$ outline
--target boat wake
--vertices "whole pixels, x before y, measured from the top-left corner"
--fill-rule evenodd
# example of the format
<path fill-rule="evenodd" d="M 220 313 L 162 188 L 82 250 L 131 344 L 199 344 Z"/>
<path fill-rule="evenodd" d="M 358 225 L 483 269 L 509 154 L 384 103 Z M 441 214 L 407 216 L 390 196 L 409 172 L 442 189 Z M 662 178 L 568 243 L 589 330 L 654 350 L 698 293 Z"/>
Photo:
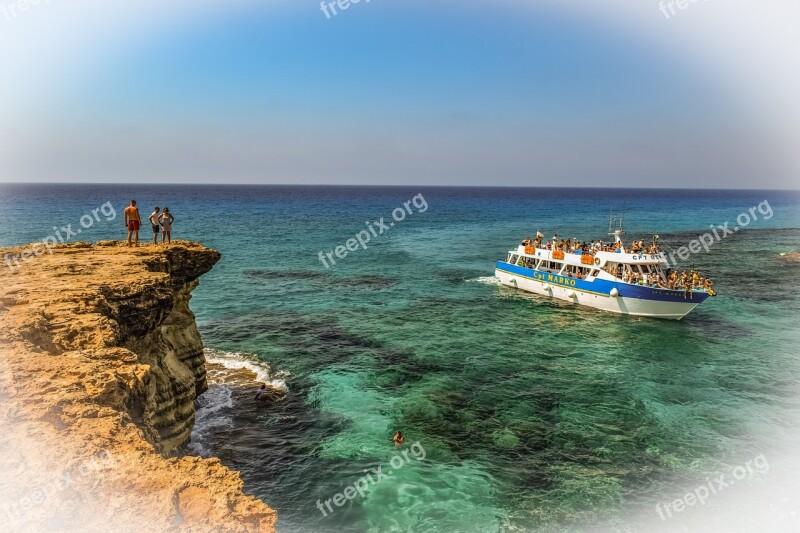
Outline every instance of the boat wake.
<path fill-rule="evenodd" d="M 475 282 L 490 285 L 500 285 L 500 279 L 495 276 L 487 276 L 485 277 L 481 277 L 473 279 L 467 280 L 467 282 Z"/>

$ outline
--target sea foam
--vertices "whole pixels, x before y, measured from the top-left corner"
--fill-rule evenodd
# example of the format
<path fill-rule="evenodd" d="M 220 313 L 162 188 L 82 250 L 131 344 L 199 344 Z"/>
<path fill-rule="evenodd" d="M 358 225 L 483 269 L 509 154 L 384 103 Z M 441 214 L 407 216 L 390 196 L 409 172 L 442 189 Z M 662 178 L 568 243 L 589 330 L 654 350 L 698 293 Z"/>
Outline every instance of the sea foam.
<path fill-rule="evenodd" d="M 286 381 L 290 375 L 287 371 L 278 371 L 273 374 L 271 368 L 268 364 L 261 361 L 253 354 L 238 352 L 227 352 L 206 348 L 204 353 L 207 363 L 217 364 L 232 370 L 247 370 L 255 374 L 257 382 L 264 383 L 271 387 L 284 392 L 288 389 Z"/>

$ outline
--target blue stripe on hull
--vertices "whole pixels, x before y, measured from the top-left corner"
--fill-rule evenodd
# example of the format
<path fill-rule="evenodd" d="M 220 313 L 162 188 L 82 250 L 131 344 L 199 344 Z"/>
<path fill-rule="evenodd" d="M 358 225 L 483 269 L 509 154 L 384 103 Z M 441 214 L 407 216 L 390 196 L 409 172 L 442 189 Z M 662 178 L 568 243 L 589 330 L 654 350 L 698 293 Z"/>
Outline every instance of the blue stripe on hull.
<path fill-rule="evenodd" d="M 511 264 L 498 260 L 496 268 L 508 273 L 561 287 L 569 288 L 599 295 L 608 296 L 613 288 L 617 288 L 621 297 L 648 300 L 687 303 L 685 302 L 702 303 L 709 295 L 705 292 L 694 291 L 689 297 L 683 290 L 660 289 L 603 280 L 587 281 L 535 270 Z"/>

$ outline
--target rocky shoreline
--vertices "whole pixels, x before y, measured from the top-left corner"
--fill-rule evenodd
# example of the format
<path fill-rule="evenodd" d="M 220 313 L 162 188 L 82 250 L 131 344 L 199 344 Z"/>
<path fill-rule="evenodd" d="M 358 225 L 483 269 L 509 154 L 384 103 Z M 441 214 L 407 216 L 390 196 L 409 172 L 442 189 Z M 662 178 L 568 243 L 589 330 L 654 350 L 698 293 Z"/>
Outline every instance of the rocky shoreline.
<path fill-rule="evenodd" d="M 212 458 L 173 457 L 188 444 L 195 418 L 195 398 L 207 388 L 205 359 L 201 340 L 189 304 L 192 290 L 219 259 L 221 254 L 197 243 L 177 242 L 168 247 L 144 245 L 133 249 L 113 240 L 94 245 L 79 243 L 58 246 L 0 271 L 0 401 L 0 445 L 4 449 L 0 463 L 0 504 L 6 523 L 15 530 L 146 531 L 273 531 L 277 513 L 264 503 L 243 493 L 241 477 Z M 0 249 L 0 254 L 14 257 L 27 247 Z"/>

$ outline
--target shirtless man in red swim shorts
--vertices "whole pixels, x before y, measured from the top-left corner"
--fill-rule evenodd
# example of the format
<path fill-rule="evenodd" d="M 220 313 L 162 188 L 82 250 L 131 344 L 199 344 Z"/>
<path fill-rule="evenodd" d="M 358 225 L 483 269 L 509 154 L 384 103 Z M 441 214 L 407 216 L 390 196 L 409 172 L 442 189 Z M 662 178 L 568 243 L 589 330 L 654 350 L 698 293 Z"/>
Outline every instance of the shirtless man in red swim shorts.
<path fill-rule="evenodd" d="M 124 210 L 124 222 L 128 230 L 128 238 L 127 240 L 128 246 L 132 246 L 131 237 L 135 235 L 135 246 L 138 246 L 139 240 L 139 231 L 141 223 L 139 212 L 135 200 L 131 200 L 130 204 L 131 205 Z"/>

